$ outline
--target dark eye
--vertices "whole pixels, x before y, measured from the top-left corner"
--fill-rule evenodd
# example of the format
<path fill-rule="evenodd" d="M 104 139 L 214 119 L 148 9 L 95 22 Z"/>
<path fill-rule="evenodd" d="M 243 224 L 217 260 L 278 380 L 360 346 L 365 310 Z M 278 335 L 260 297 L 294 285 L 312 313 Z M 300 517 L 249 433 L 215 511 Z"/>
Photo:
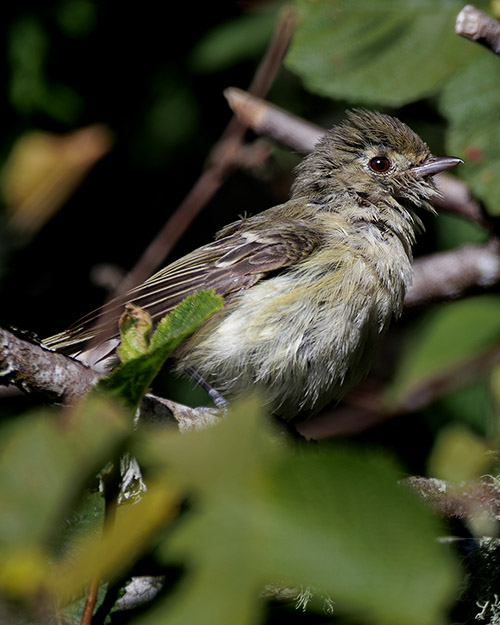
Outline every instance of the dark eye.
<path fill-rule="evenodd" d="M 369 165 L 372 170 L 377 173 L 384 173 L 388 171 L 391 166 L 391 161 L 387 157 L 383 156 L 376 156 L 369 161 Z"/>

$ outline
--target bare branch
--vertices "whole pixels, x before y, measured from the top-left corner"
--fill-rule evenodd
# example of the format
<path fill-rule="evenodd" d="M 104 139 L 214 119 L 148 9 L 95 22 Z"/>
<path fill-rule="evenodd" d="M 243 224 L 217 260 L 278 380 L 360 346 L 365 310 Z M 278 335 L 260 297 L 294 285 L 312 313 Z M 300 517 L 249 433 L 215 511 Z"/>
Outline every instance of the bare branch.
<path fill-rule="evenodd" d="M 98 381 L 99 377 L 97 373 L 75 360 L 62 354 L 48 350 L 40 345 L 20 338 L 12 333 L 0 328 L 0 384 L 6 385 L 13 384 L 26 391 L 39 392 L 56 400 L 65 403 L 73 403 Z"/>
<path fill-rule="evenodd" d="M 306 154 L 313 150 L 314 146 L 325 132 L 324 128 L 308 122 L 260 98 L 254 96 L 240 89 L 232 87 L 225 90 L 224 94 L 231 108 L 239 118 L 257 133 L 266 136 L 283 145 L 302 154 Z"/>
<path fill-rule="evenodd" d="M 403 482 L 416 492 L 439 513 L 443 516 L 465 520 L 480 516 L 497 521 L 500 517 L 500 485 L 491 479 L 487 477 L 477 481 L 465 482 L 453 485 L 441 480 L 418 477 L 410 477 Z"/>
<path fill-rule="evenodd" d="M 155 423 L 160 423 L 163 425 L 175 425 L 182 432 L 193 430 L 203 429 L 219 422 L 222 417 L 221 412 L 216 409 L 201 407 L 192 408 L 152 394 L 146 394 L 142 400 L 139 415 L 140 422 Z"/>
<path fill-rule="evenodd" d="M 102 376 L 79 361 L 68 356 L 48 349 L 37 343 L 19 337 L 12 333 L 0 328 L 0 385 L 14 385 L 27 392 L 37 392 L 55 402 L 66 404 L 73 404 L 93 387 Z M 148 393 L 143 399 L 137 417 L 140 422 L 160 422 L 166 425 L 173 425 L 183 431 L 206 427 L 219 421 L 221 417 L 220 413 L 214 409 L 202 407 L 192 408 Z"/>
<path fill-rule="evenodd" d="M 489 48 L 496 53 L 500 55 L 500 22 L 478 9 L 472 5 L 466 5 L 459 13 L 456 20 L 455 31 L 457 34 L 477 42 Z"/>
<path fill-rule="evenodd" d="M 490 287 L 500 282 L 500 247 L 497 239 L 491 239 L 488 243 L 481 245 L 469 245 L 455 250 L 443 252 L 419 258 L 414 261 L 414 276 L 413 283 L 406 295 L 405 302 L 405 308 L 411 308 L 449 299 L 463 296 L 473 289 Z"/>

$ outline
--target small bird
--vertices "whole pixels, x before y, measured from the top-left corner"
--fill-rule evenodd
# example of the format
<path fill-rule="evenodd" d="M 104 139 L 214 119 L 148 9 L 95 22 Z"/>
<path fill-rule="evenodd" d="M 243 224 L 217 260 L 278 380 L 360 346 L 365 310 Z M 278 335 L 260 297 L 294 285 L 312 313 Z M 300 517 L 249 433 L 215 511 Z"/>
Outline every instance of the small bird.
<path fill-rule="evenodd" d="M 313 414 L 357 384 L 368 371 L 378 343 L 394 317 L 400 315 L 406 290 L 412 281 L 412 245 L 423 226 L 418 210 L 435 212 L 430 203 L 439 196 L 431 176 L 463 162 L 458 158 L 432 156 L 426 144 L 407 125 L 389 115 L 363 110 L 348 111 L 346 120 L 326 133 L 309 155 L 298 165 L 289 200 L 253 216 L 243 218 L 223 228 L 212 243 L 203 246 L 171 264 L 117 300 L 105 305 L 107 323 L 95 325 L 102 312 L 91 313 L 62 333 L 45 341 L 50 348 L 70 350 L 98 337 L 110 337 L 109 315 L 113 316 L 111 335 L 118 336 L 117 321 L 127 301 L 144 308 L 157 321 L 188 295 L 202 289 L 213 289 L 224 297 L 225 305 L 180 346 L 176 355 L 176 369 L 193 371 L 227 399 L 258 388 L 274 414 L 284 419 L 292 419 L 299 413 Z"/>

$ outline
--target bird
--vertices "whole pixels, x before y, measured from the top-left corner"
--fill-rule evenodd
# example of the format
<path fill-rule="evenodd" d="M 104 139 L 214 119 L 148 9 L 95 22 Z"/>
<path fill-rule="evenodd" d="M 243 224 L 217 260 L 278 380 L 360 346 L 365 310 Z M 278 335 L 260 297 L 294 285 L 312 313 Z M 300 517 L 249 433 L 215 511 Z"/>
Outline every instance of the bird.
<path fill-rule="evenodd" d="M 363 109 L 348 110 L 345 119 L 324 134 L 315 147 L 297 166 L 289 200 L 252 216 L 246 216 L 224 227 L 212 241 L 170 264 L 126 294 L 80 320 L 65 331 L 43 342 L 52 349 L 73 352 L 91 341 L 94 346 L 102 336 L 107 341 L 90 351 L 106 354 L 119 343 L 117 322 L 127 302 L 147 310 L 156 323 L 185 297 L 202 289 L 213 289 L 224 298 L 224 306 L 180 345 L 175 354 L 173 368 L 178 372 L 190 371 L 225 398 L 234 398 L 257 389 L 272 413 L 285 420 L 313 415 L 332 402 L 339 400 L 367 374 L 379 343 L 393 319 L 401 315 L 405 294 L 412 281 L 412 245 L 423 228 L 422 213 L 435 212 L 431 202 L 440 196 L 432 177 L 464 161 L 456 157 L 434 157 L 425 142 L 404 123 L 390 115 Z"/>

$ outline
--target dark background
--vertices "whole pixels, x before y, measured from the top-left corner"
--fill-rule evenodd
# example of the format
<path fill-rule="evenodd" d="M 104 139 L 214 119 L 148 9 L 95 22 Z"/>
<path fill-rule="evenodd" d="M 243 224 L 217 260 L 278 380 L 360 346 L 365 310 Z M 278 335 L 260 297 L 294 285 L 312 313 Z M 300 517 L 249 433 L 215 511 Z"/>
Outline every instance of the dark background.
<path fill-rule="evenodd" d="M 0 321 L 45 336 L 61 330 L 81 315 L 101 304 L 106 293 L 91 283 L 91 271 L 96 264 L 109 263 L 127 271 L 195 182 L 211 149 L 232 115 L 222 93 L 227 86 L 248 87 L 272 30 L 272 16 L 265 21 L 261 37 L 215 72 L 200 69 L 199 43 L 214 27 L 234 19 L 250 19 L 263 8 L 256 2 L 172 3 L 143 2 L 127 9 L 115 2 L 67 1 L 22 3 L 4 10 L 0 28 L 4 44 L 1 155 L 3 162 L 21 135 L 34 128 L 61 134 L 94 123 L 105 123 L 114 133 L 114 148 L 96 165 L 77 191 L 54 217 L 29 243 L 19 238 L 3 222 L 0 226 L 2 247 L 0 291 L 2 295 Z M 219 227 L 245 213 L 255 213 L 287 198 L 290 166 L 299 159 L 285 157 L 284 169 L 275 157 L 260 177 L 235 172 L 176 247 L 171 259 L 210 239 Z M 305 94 L 294 76 L 283 70 L 273 90 L 275 100 L 300 114 L 315 109 L 328 117 L 330 104 Z M 13 102 L 10 91 L 14 80 L 18 80 L 20 71 L 26 71 L 25 97 Z M 13 45 L 25 52 L 31 73 L 12 60 Z M 42 36 L 44 45 L 36 44 L 32 31 Z M 45 92 L 41 97 L 37 79 L 44 82 Z"/>

